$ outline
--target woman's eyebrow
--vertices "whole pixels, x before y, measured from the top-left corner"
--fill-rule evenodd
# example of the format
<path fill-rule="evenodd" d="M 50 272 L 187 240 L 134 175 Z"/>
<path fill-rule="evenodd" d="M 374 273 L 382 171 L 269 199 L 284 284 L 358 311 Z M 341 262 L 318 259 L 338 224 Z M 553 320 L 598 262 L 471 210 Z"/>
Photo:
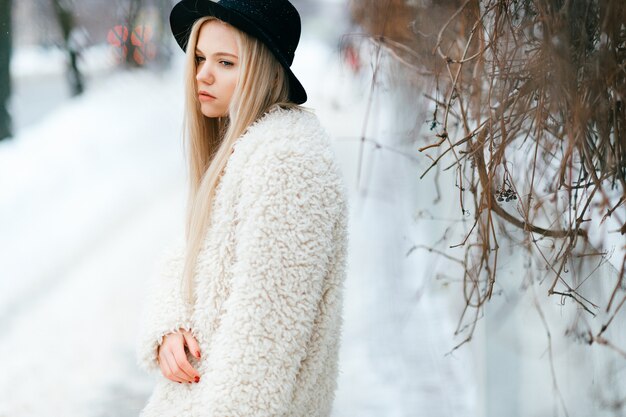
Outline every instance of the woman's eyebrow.
<path fill-rule="evenodd" d="M 218 56 L 222 55 L 229 56 L 236 58 L 238 58 L 238 56 L 227 52 L 217 52 L 213 53 L 213 56 Z M 204 54 L 199 49 L 196 49 L 195 53 L 199 53 Z"/>

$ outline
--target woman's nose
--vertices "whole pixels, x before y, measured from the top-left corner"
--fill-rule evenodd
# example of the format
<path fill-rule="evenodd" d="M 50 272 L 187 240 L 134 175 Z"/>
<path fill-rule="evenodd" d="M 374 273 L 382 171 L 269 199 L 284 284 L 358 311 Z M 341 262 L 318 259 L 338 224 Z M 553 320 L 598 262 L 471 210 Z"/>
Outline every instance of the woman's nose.
<path fill-rule="evenodd" d="M 214 77 L 212 73 L 212 71 L 210 71 L 209 66 L 205 64 L 202 67 L 195 78 L 199 81 L 203 81 L 211 85 L 214 81 Z"/>

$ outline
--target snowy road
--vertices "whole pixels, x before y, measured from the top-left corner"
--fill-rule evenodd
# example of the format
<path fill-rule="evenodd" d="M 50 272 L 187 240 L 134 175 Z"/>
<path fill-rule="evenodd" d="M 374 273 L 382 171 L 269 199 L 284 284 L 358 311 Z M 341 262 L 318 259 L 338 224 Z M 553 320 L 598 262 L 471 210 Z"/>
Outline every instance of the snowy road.
<path fill-rule="evenodd" d="M 182 221 L 183 168 L 180 147 L 174 138 L 179 137 L 175 83 L 148 73 L 115 75 L 105 84 L 61 108 L 43 122 L 23 132 L 15 141 L 4 143 L 0 155 L 2 232 L 0 239 L 3 278 L 0 282 L 0 368 L 0 415 L 17 416 L 63 415 L 136 415 L 149 389 L 149 381 L 136 368 L 132 343 L 143 285 L 152 273 L 161 252 L 173 237 Z"/>

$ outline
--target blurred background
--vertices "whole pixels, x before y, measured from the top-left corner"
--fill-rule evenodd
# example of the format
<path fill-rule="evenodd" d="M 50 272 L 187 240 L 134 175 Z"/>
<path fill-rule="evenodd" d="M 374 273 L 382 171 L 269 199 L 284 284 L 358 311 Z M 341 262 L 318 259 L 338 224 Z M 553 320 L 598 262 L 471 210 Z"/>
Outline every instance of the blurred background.
<path fill-rule="evenodd" d="M 475 241 L 472 218 L 486 219 L 477 181 L 476 164 L 461 165 L 472 148 L 437 147 L 453 136 L 469 144 L 485 121 L 472 109 L 465 118 L 462 80 L 479 82 L 468 86 L 468 107 L 489 84 L 479 77 L 487 59 L 467 73 L 455 72 L 465 58 L 483 56 L 495 26 L 485 23 L 497 2 L 394 0 L 291 0 L 302 15 L 303 31 L 293 69 L 310 95 L 305 106 L 314 109 L 329 132 L 350 193 L 350 242 L 338 389 L 332 417 L 403 417 L 626 416 L 626 331 L 623 312 L 624 236 L 617 232 L 624 221 L 623 188 L 604 194 L 614 208 L 609 220 L 594 224 L 593 246 L 585 246 L 583 254 L 602 252 L 601 260 L 565 265 L 584 295 L 568 290 L 548 296 L 555 263 L 533 258 L 523 242 L 539 242 L 547 259 L 557 246 L 512 226 L 487 228 Z M 186 171 L 182 143 L 183 54 L 168 30 L 172 0 L 0 0 L 0 417 L 61 416 L 136 416 L 150 394 L 156 378 L 137 369 L 133 344 L 146 285 L 155 276 L 158 262 L 173 241 L 182 237 Z M 498 236 L 498 264 L 473 281 L 476 264 L 466 260 L 478 256 L 462 247 L 485 247 L 484 235 Z M 467 8 L 474 4 L 484 31 L 480 50 L 473 50 L 472 13 Z M 622 8 L 617 7 L 617 51 L 622 54 L 626 39 Z M 615 71 L 613 97 L 623 97 L 623 72 Z M 515 9 L 520 2 L 508 1 L 501 7 L 531 17 L 530 9 Z M 524 217 L 516 207 L 511 193 L 504 209 Z M 610 146 L 623 142 L 623 134 L 614 133 Z M 625 69 L 623 55 L 617 54 L 616 68 Z M 514 116 L 499 113 L 493 120 L 508 121 Z M 586 2 L 576 2 L 579 11 L 585 9 Z M 516 155 L 530 155 L 520 146 Z M 490 101 L 482 109 L 497 109 Z M 514 106 L 502 96 L 498 102 Z"/>

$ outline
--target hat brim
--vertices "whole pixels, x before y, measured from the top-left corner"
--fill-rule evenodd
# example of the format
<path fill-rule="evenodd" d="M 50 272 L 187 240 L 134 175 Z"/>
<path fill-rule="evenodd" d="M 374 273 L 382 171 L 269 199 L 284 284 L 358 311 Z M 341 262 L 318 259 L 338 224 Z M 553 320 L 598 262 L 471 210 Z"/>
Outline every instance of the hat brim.
<path fill-rule="evenodd" d="M 245 16 L 232 9 L 228 9 L 210 0 L 198 1 L 200 0 L 182 0 L 174 6 L 170 13 L 169 20 L 172 33 L 181 49 L 185 51 L 193 23 L 198 19 L 205 16 L 214 16 L 261 40 L 270 50 L 285 70 L 288 77 L 290 90 L 289 96 L 290 100 L 297 104 L 301 104 L 307 101 L 307 95 L 305 89 L 290 68 L 290 64 L 280 51 L 273 41 L 271 37 Z"/>

